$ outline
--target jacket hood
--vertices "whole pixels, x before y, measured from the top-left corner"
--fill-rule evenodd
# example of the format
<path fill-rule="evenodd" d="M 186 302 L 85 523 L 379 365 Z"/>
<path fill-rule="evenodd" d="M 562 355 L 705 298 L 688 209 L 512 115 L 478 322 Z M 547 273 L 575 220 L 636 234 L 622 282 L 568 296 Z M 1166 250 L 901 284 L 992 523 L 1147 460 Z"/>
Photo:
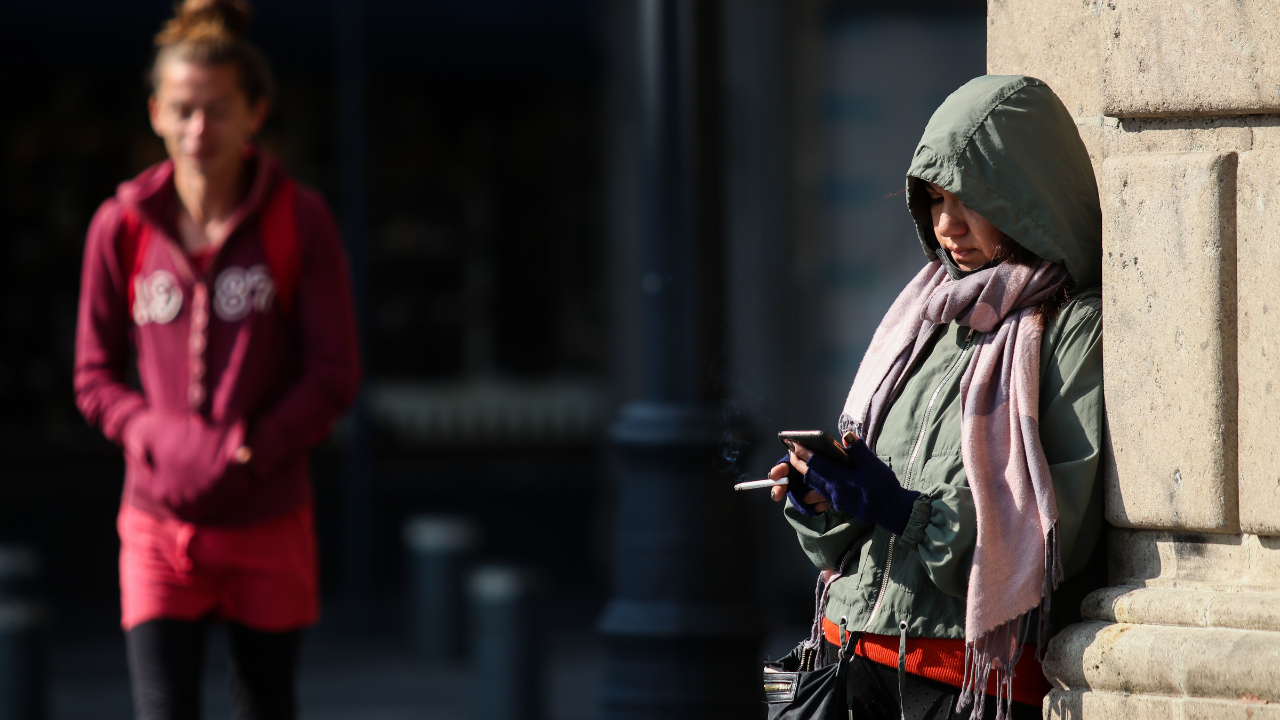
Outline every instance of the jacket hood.
<path fill-rule="evenodd" d="M 121 204 L 138 212 L 147 222 L 173 232 L 170 208 L 176 198 L 173 183 L 173 161 L 168 159 L 148 167 L 132 179 L 120 183 L 117 188 L 116 197 Z M 245 220 L 253 216 L 266 202 L 278 184 L 285 179 L 286 173 L 281 163 L 271 154 L 249 144 L 245 149 L 247 171 L 250 175 L 248 190 L 244 200 L 237 208 L 228 224 L 228 233 Z"/>
<path fill-rule="evenodd" d="M 1101 281 L 1101 211 L 1097 184 L 1090 159 L 1072 117 L 1059 98 L 1044 82 L 1031 77 L 986 75 L 971 80 L 950 95 L 933 114 L 916 149 L 907 176 L 906 196 L 926 255 L 931 261 L 940 246 L 934 234 L 927 193 L 919 180 L 930 182 L 952 193 L 1027 250 L 1050 262 L 1063 263 L 1078 287 L 1097 286 Z"/>

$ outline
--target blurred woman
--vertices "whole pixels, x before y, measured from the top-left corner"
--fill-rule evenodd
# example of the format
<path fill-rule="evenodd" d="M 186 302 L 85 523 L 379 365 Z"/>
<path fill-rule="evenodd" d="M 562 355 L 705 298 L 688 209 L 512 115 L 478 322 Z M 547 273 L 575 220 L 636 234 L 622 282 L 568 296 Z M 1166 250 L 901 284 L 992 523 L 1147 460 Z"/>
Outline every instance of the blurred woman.
<path fill-rule="evenodd" d="M 156 38 L 158 49 L 151 75 L 150 120 L 170 157 L 122 185 L 97 211 L 87 233 L 79 311 L 75 376 L 77 403 L 86 418 L 125 450 L 126 476 L 119 517 L 122 615 L 138 718 L 197 718 L 204 643 L 210 621 L 225 621 L 229 627 L 232 693 L 237 718 L 294 717 L 294 677 L 300 630 L 318 619 L 317 570 L 308 456 L 355 396 L 359 379 L 356 333 L 346 263 L 332 217 L 319 195 L 291 180 L 278 161 L 252 144 L 267 115 L 272 81 L 262 54 L 243 38 L 251 13 L 243 0 L 186 0 Z M 134 362 L 140 388 L 127 381 Z"/>
<path fill-rule="evenodd" d="M 907 202 L 928 262 L 899 296 L 875 332 L 838 422 L 852 466 L 797 448 L 770 476 L 791 476 L 785 509 L 806 553 L 824 573 L 825 612 L 807 646 L 830 663 L 844 637 L 853 637 L 848 670 L 849 704 L 856 718 L 947 718 L 954 714 L 1037 718 L 1048 687 L 1037 658 L 1050 629 L 1050 600 L 1060 583 L 1090 565 L 1103 524 L 1099 469 L 1103 432 L 1100 203 L 1092 166 L 1072 118 L 1057 96 L 1040 80 L 1018 76 L 976 77 L 947 98 L 930 119 L 907 174 Z"/>

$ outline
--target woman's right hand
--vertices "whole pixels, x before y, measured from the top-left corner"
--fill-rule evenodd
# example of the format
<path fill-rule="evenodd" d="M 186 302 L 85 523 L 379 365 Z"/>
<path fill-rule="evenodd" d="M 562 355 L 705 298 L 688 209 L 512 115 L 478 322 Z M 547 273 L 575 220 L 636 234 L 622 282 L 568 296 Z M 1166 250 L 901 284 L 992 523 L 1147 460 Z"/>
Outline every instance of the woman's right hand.
<path fill-rule="evenodd" d="M 128 451 L 149 466 L 148 492 L 158 502 L 183 520 L 198 521 L 202 513 L 215 512 L 239 501 L 256 483 L 246 463 L 252 458 L 252 452 L 244 443 L 246 428 L 244 422 L 212 423 L 193 413 L 147 411 L 143 417 L 133 419 L 126 427 L 129 431 Z"/>
<path fill-rule="evenodd" d="M 824 512 L 830 507 L 826 498 L 811 488 L 802 499 L 804 503 L 812 506 L 813 510 L 818 513 Z M 773 480 L 779 480 L 787 477 L 790 469 L 787 463 L 779 463 L 770 469 L 769 478 Z M 772 499 L 776 502 L 781 502 L 787 495 L 789 486 L 776 486 L 770 489 Z M 795 469 L 800 470 L 801 466 L 807 470 L 807 466 L 804 461 L 808 458 L 796 457 L 794 453 L 790 456 L 793 463 L 800 466 Z M 808 453 L 807 449 L 801 447 L 797 449 L 803 453 Z"/>

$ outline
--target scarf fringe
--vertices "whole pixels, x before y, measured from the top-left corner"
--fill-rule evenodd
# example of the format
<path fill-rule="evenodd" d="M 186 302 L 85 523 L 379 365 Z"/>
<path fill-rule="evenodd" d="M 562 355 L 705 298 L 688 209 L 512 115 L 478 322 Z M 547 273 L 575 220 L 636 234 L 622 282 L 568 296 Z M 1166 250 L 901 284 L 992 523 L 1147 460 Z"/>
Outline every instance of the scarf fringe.
<path fill-rule="evenodd" d="M 1045 570 L 1042 583 L 1042 597 L 1040 605 L 966 643 L 962 686 L 956 705 L 957 714 L 970 709 L 969 720 L 980 720 L 983 716 L 988 686 L 994 674 L 995 687 L 996 720 L 1007 720 L 1011 717 L 1012 685 L 1020 658 L 1030 630 L 1033 611 L 1039 610 L 1036 626 L 1036 659 L 1042 662 L 1048 634 L 1052 594 L 1064 577 L 1060 559 L 1057 522 L 1050 526 L 1045 538 Z"/>
<path fill-rule="evenodd" d="M 854 548 L 852 545 L 842 557 L 837 567 L 824 577 L 822 573 L 818 575 L 815 591 L 815 614 L 811 628 L 810 638 L 802 643 L 803 647 L 816 652 L 820 649 L 823 641 L 822 625 L 829 599 L 830 589 L 834 582 L 842 577 L 845 570 L 854 553 Z"/>
<path fill-rule="evenodd" d="M 829 588 L 834 579 L 821 577 L 821 573 L 817 580 L 817 585 L 815 589 L 815 616 L 811 628 L 810 636 L 802 645 L 808 649 L 815 650 L 821 647 L 822 635 L 822 623 L 828 598 Z"/>

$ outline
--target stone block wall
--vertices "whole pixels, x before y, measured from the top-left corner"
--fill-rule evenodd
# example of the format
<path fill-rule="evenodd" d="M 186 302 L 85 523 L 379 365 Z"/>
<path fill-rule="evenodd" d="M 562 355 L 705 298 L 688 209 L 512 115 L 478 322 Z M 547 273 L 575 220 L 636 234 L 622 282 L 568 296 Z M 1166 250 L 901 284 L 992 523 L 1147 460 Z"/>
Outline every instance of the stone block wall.
<path fill-rule="evenodd" d="M 1110 587 L 1088 596 L 1081 610 L 1087 621 L 1062 631 L 1049 645 L 1044 671 L 1056 687 L 1045 702 L 1045 718 L 1280 718 L 1280 232 L 1280 0 L 988 0 L 988 71 L 997 74 L 1028 74 L 1048 81 L 1072 112 L 1096 167 L 1104 215 L 1105 390 L 1111 445 L 1105 493 L 1110 536 Z"/>
<path fill-rule="evenodd" d="M 1280 111 L 1280 5 L 1266 0 L 1200 0 L 1193 2 L 1175 2 L 1167 0 L 1095 0 L 1092 4 L 1102 30 L 1101 84 L 1104 114 L 1115 117 L 1155 117 L 1248 114 Z"/>
<path fill-rule="evenodd" d="M 1134 527 L 1169 527 L 1231 533 L 1239 527 L 1235 476 L 1237 448 L 1235 294 L 1235 183 L 1237 156 L 1230 152 L 1128 153 L 1107 158 L 1102 166 L 1100 190 L 1104 208 L 1103 305 L 1106 358 L 1104 388 L 1117 475 L 1107 515 L 1112 524 Z"/>
<path fill-rule="evenodd" d="M 1241 153 L 1237 175 L 1237 254 L 1245 260 L 1237 265 L 1238 316 L 1239 430 L 1239 494 L 1248 501 L 1241 504 L 1240 520 L 1243 531 L 1265 535 L 1280 535 L 1280 443 L 1276 440 L 1280 421 L 1280 235 L 1276 222 L 1280 215 L 1280 149 L 1262 149 Z"/>

